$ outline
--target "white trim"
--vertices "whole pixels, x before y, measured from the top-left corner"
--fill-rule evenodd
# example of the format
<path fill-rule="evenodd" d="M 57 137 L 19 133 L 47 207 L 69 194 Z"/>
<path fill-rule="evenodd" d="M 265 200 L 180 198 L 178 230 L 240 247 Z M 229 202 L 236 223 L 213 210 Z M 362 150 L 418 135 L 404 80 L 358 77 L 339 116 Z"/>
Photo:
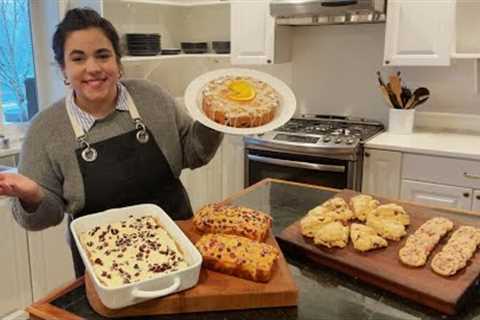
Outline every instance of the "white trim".
<path fill-rule="evenodd" d="M 2 318 L 2 320 L 27 320 L 29 319 L 29 315 L 24 311 L 22 310 L 18 310 L 16 311 L 15 311 Z"/>

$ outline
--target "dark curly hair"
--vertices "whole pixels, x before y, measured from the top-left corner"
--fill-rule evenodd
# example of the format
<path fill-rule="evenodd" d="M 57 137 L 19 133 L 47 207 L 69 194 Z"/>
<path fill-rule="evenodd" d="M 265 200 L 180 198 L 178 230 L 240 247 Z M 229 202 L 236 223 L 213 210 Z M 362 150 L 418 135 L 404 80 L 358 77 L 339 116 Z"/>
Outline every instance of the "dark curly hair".
<path fill-rule="evenodd" d="M 65 67 L 64 51 L 65 42 L 70 33 L 75 31 L 84 30 L 90 28 L 99 28 L 110 41 L 115 52 L 117 62 L 120 65 L 121 52 L 120 51 L 119 36 L 113 25 L 106 19 L 102 17 L 94 10 L 90 8 L 75 8 L 68 11 L 67 12 L 64 18 L 58 25 L 53 37 L 52 46 L 56 62 L 63 68 Z"/>

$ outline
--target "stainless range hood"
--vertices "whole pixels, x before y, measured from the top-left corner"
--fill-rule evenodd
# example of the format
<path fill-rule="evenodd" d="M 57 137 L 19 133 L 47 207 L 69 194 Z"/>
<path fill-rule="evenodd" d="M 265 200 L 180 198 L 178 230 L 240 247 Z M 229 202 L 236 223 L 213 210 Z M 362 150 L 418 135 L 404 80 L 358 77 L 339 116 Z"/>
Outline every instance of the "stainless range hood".
<path fill-rule="evenodd" d="M 270 11 L 272 16 L 276 18 L 276 23 L 280 25 L 315 25 L 338 24 L 353 24 L 376 23 L 381 23 L 385 22 L 386 16 L 386 6 L 387 0 L 271 0 L 270 5 Z"/>

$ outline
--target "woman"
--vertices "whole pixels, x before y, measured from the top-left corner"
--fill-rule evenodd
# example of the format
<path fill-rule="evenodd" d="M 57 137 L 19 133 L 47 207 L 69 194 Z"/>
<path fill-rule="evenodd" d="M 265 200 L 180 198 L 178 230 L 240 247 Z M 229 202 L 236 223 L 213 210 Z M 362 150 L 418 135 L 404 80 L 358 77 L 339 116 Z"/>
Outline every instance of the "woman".
<path fill-rule="evenodd" d="M 29 230 L 40 230 L 61 223 L 67 211 L 70 221 L 81 216 L 111 208 L 144 203 L 153 203 L 159 205 L 174 219 L 185 219 L 191 217 L 192 211 L 187 194 L 179 178 L 182 168 L 195 168 L 205 164 L 213 157 L 222 139 L 222 135 L 192 120 L 184 111 L 176 107 L 173 99 L 158 87 L 144 80 L 126 80 L 120 82 L 121 72 L 119 38 L 112 24 L 90 9 L 72 9 L 58 26 L 53 38 L 53 51 L 64 76 L 67 87 L 66 97 L 41 113 L 33 120 L 24 142 L 17 174 L 0 174 L 0 194 L 14 197 L 13 213 L 18 223 Z M 84 266 L 70 235 L 70 243 L 77 277 L 84 273 Z"/>

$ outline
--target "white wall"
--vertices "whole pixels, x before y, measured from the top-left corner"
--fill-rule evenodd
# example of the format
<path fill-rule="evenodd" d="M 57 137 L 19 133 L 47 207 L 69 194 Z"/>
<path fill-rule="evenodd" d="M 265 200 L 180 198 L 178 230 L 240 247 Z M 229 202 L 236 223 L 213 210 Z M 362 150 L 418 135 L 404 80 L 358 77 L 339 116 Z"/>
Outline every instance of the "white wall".
<path fill-rule="evenodd" d="M 380 93 L 375 71 L 382 70 L 385 81 L 389 72 L 402 71 L 401 77 L 410 87 L 425 86 L 430 90 L 431 94 L 429 101 L 417 110 L 421 111 L 480 114 L 480 95 L 474 92 L 474 60 L 453 60 L 451 67 L 420 67 L 382 68 L 384 42 L 385 24 L 372 25 L 304 27 L 294 28 L 292 69 L 293 77 L 293 88 L 299 100 L 300 111 L 305 113 L 346 114 L 367 117 L 380 120 L 386 123 L 388 110 Z"/>

